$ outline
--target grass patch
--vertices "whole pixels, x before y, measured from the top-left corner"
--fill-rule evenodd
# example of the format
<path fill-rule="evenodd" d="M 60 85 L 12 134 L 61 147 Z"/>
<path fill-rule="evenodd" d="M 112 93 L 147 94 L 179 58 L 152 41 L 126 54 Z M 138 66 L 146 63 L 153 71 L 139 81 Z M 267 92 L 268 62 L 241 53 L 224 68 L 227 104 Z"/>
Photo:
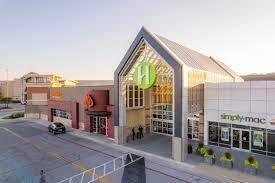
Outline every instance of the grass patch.
<path fill-rule="evenodd" d="M 3 118 L 4 119 L 14 119 L 24 117 L 24 112 L 13 112 L 12 114 Z"/>

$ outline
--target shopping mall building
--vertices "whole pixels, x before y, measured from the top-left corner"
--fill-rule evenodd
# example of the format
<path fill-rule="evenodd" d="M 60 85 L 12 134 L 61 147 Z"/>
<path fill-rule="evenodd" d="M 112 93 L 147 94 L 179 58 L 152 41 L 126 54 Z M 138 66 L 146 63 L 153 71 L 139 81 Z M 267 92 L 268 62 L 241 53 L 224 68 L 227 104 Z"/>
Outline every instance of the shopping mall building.
<path fill-rule="evenodd" d="M 269 156 L 275 156 L 275 143 L 270 140 L 275 138 L 275 81 L 244 82 L 240 77 L 223 63 L 213 58 L 201 54 L 142 28 L 138 34 L 115 71 L 114 80 L 114 136 L 116 143 L 121 144 L 128 143 L 132 133 L 131 130 L 140 126 L 144 127 L 146 133 L 155 134 L 171 137 L 171 155 L 174 160 L 183 161 L 187 158 L 187 143 L 202 141 L 207 145 L 263 154 Z"/>
<path fill-rule="evenodd" d="M 48 114 L 48 120 L 52 122 L 62 122 L 67 126 L 88 132 L 100 134 L 114 139 L 116 143 L 128 145 L 134 144 L 133 148 L 139 148 L 138 144 L 144 144 L 141 149 L 166 156 L 178 161 L 184 161 L 187 156 L 187 144 L 200 142 L 219 149 L 228 149 L 245 152 L 261 154 L 267 156 L 275 156 L 275 81 L 256 81 L 246 82 L 223 63 L 213 58 L 201 54 L 142 28 L 138 34 L 114 73 L 114 85 L 108 86 L 95 86 L 62 88 L 52 88 L 43 90 L 35 88 L 28 88 L 29 100 L 35 99 L 39 101 L 43 91 L 43 97 L 48 99 L 45 107 L 46 111 L 38 115 L 34 111 L 42 106 L 31 106 L 32 102 L 28 102 L 28 116 L 44 116 Z M 131 137 L 133 128 L 137 130 L 141 125 L 144 130 L 146 139 L 133 142 Z"/>

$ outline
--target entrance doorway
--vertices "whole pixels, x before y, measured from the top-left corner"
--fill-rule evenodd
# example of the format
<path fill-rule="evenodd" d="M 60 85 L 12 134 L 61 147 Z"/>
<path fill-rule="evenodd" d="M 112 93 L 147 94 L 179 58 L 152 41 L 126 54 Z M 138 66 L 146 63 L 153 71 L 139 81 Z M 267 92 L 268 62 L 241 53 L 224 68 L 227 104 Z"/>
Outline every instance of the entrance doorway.
<path fill-rule="evenodd" d="M 233 128 L 232 131 L 232 138 L 231 147 L 236 149 L 246 151 L 250 151 L 250 131 L 248 130 L 241 129 L 237 129 Z"/>
<path fill-rule="evenodd" d="M 100 134 L 108 136 L 107 135 L 107 117 L 102 117 L 94 116 L 93 119 L 93 132 L 96 133 Z"/>

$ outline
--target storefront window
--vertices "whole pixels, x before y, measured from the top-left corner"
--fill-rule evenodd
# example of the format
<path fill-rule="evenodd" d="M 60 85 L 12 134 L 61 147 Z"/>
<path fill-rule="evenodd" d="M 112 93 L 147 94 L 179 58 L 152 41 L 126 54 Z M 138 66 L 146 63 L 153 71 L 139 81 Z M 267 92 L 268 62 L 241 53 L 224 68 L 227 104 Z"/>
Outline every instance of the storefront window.
<path fill-rule="evenodd" d="M 173 124 L 171 123 L 166 122 L 156 121 L 153 120 L 151 124 L 152 124 L 152 131 L 158 133 L 166 134 L 171 135 L 173 134 Z"/>
<path fill-rule="evenodd" d="M 252 138 L 251 147 L 251 151 L 255 153 L 262 154 L 266 155 L 266 129 L 258 128 L 251 128 L 251 140 Z"/>
<path fill-rule="evenodd" d="M 70 112 L 63 110 L 57 109 L 53 109 L 53 116 L 67 119 L 72 119 L 71 112 Z"/>
<path fill-rule="evenodd" d="M 268 130 L 267 133 L 267 143 L 268 141 L 267 150 L 268 152 L 266 153 L 270 156 L 275 156 L 275 139 L 274 141 L 275 137 L 275 130 Z"/>
<path fill-rule="evenodd" d="M 230 126 L 232 125 L 224 123 L 219 123 L 219 130 L 220 128 L 219 133 L 220 131 L 219 145 L 225 147 L 230 147 L 231 145 L 231 130 Z"/>
<path fill-rule="evenodd" d="M 216 122 L 209 122 L 209 144 L 218 145 L 219 133 L 218 123 Z"/>

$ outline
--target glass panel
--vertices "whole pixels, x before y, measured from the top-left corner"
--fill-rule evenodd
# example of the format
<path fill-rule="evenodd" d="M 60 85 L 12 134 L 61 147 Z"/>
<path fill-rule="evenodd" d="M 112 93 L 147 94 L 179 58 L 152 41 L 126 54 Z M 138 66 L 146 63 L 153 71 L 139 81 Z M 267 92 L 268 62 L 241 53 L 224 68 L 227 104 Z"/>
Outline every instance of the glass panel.
<path fill-rule="evenodd" d="M 214 142 L 218 142 L 218 127 L 214 126 L 209 126 L 209 141 Z"/>
<path fill-rule="evenodd" d="M 231 136 L 230 134 L 231 132 L 229 127 L 220 127 L 220 143 L 226 144 L 230 145 L 230 139 L 231 141 L 230 136 Z"/>
<path fill-rule="evenodd" d="M 232 139 L 233 137 L 232 142 L 232 147 L 236 148 L 240 148 L 240 130 L 233 129 L 232 132 Z"/>
<path fill-rule="evenodd" d="M 157 122 L 155 121 L 153 121 L 153 132 L 157 132 Z"/>
<path fill-rule="evenodd" d="M 252 140 L 251 147 L 252 151 L 255 150 L 257 150 L 266 151 L 266 134 L 265 130 L 258 129 L 254 131 L 251 131 L 251 136 Z M 256 151 L 257 154 L 258 151 Z"/>
<path fill-rule="evenodd" d="M 275 139 L 274 141 L 275 137 L 275 133 L 268 133 L 267 138 L 268 138 L 267 142 L 268 140 L 268 149 L 267 147 L 268 151 L 269 152 L 275 153 Z"/>
<path fill-rule="evenodd" d="M 242 131 L 242 149 L 249 150 L 250 148 L 249 144 L 250 140 L 250 138 L 249 131 Z"/>

